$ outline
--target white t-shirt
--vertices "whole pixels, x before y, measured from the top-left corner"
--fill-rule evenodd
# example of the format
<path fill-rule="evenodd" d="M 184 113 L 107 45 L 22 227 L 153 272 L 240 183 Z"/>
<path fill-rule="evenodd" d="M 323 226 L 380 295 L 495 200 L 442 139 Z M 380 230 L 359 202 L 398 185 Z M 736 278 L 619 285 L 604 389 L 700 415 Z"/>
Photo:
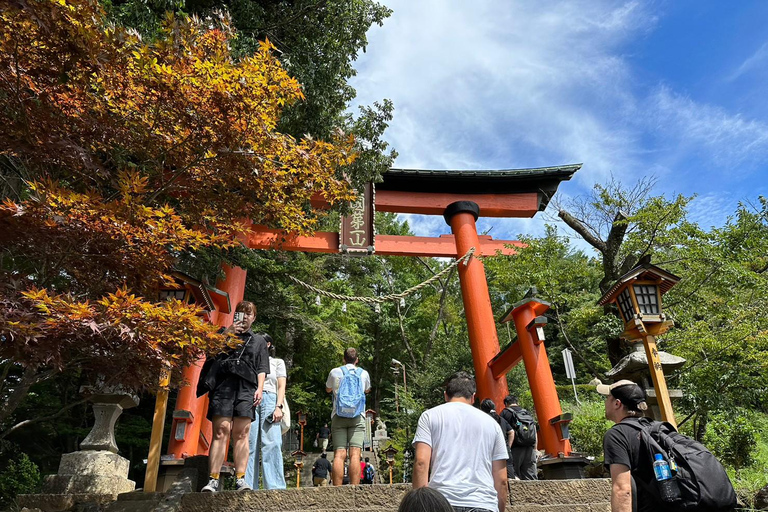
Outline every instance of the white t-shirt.
<path fill-rule="evenodd" d="M 337 394 L 341 380 L 343 376 L 343 373 L 340 367 L 336 367 L 330 372 L 326 382 L 326 388 L 329 388 L 333 390 L 333 406 L 332 417 L 336 416 L 337 400 Z M 366 370 L 359 368 L 352 364 L 346 364 L 347 369 L 351 370 L 356 368 L 361 372 L 360 377 L 362 381 L 363 388 L 366 393 L 371 390 L 371 383 L 369 374 Z M 364 416 L 365 411 L 363 411 Z"/>
<path fill-rule="evenodd" d="M 287 378 L 286 368 L 283 360 L 271 357 L 269 357 L 270 369 L 270 373 L 266 376 L 263 388 L 264 393 L 265 392 L 277 393 L 277 378 Z"/>
<path fill-rule="evenodd" d="M 460 402 L 449 402 L 425 411 L 420 417 L 413 443 L 421 442 L 431 446 L 432 450 L 430 463 L 431 475 L 428 486 L 440 492 L 453 507 L 482 508 L 498 512 L 497 492 L 494 486 L 492 462 L 496 460 L 504 460 L 508 458 L 507 448 L 500 426 L 488 415 L 468 404 Z"/>

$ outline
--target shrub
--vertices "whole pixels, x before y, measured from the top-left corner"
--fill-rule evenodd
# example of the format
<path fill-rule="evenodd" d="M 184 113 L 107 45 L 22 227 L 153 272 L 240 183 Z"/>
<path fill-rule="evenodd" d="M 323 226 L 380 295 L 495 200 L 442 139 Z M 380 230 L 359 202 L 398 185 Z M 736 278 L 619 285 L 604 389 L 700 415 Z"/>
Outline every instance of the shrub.
<path fill-rule="evenodd" d="M 739 410 L 731 412 L 723 412 L 712 416 L 708 422 L 704 439 L 704 443 L 718 458 L 721 462 L 733 468 L 737 471 L 750 466 L 754 461 L 757 429 L 748 411 Z"/>
<path fill-rule="evenodd" d="M 18 494 L 27 494 L 37 492 L 41 482 L 41 476 L 38 466 L 33 462 L 29 458 L 25 453 L 21 453 L 17 458 L 9 460 L 5 469 L 0 472 L 0 507 L 6 508 Z"/>
<path fill-rule="evenodd" d="M 573 413 L 573 419 L 570 425 L 571 442 L 573 450 L 595 458 L 595 460 L 603 460 L 603 437 L 606 431 L 612 426 L 612 422 L 605 418 L 604 402 L 601 400 L 583 399 L 581 405 L 564 404 L 563 409 Z"/>

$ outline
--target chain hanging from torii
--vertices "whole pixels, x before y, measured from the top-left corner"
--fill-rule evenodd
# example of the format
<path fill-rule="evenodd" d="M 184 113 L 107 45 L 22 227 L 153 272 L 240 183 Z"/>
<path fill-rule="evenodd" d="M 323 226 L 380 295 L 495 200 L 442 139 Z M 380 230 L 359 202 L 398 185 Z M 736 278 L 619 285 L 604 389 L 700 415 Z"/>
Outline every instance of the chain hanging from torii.
<path fill-rule="evenodd" d="M 405 298 L 414 293 L 431 284 L 445 275 L 455 267 L 462 263 L 466 266 L 476 250 L 475 247 L 471 247 L 462 257 L 457 259 L 442 270 L 423 282 L 407 289 L 399 293 L 374 297 L 342 295 L 320 289 L 314 286 L 304 282 L 292 276 L 287 276 L 294 282 L 318 294 L 318 301 L 320 295 L 337 300 L 353 302 L 362 302 L 368 304 L 375 304 L 377 311 L 380 304 L 389 301 L 401 301 L 401 305 Z"/>

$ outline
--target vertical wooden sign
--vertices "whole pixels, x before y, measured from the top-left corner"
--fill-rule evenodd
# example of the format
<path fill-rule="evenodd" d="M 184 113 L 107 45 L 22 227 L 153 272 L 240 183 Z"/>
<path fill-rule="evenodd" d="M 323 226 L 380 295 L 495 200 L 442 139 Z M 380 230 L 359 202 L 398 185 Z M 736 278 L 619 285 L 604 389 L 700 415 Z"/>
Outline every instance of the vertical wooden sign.
<path fill-rule="evenodd" d="M 355 202 L 351 204 L 351 214 L 341 218 L 339 245 L 340 252 L 352 255 L 369 255 L 375 253 L 374 211 L 375 188 L 373 184 L 368 183 L 358 196 Z"/>

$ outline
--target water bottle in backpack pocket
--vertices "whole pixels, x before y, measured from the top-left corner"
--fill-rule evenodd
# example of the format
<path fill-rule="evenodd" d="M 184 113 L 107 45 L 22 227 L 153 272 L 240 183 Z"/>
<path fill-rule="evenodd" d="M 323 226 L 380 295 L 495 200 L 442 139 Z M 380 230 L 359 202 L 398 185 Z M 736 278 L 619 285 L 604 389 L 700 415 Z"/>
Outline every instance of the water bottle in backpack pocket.
<path fill-rule="evenodd" d="M 362 370 L 358 368 L 349 369 L 345 366 L 340 367 L 342 372 L 342 376 L 337 394 L 337 405 L 336 412 L 338 416 L 346 418 L 354 418 L 363 414 L 365 407 L 365 390 L 363 389 L 362 374 Z"/>
<path fill-rule="evenodd" d="M 680 489 L 675 477 L 672 472 L 669 464 L 664 458 L 663 454 L 655 454 L 655 460 L 653 466 L 658 489 L 661 499 L 666 503 L 673 503 L 679 501 L 681 497 Z"/>

